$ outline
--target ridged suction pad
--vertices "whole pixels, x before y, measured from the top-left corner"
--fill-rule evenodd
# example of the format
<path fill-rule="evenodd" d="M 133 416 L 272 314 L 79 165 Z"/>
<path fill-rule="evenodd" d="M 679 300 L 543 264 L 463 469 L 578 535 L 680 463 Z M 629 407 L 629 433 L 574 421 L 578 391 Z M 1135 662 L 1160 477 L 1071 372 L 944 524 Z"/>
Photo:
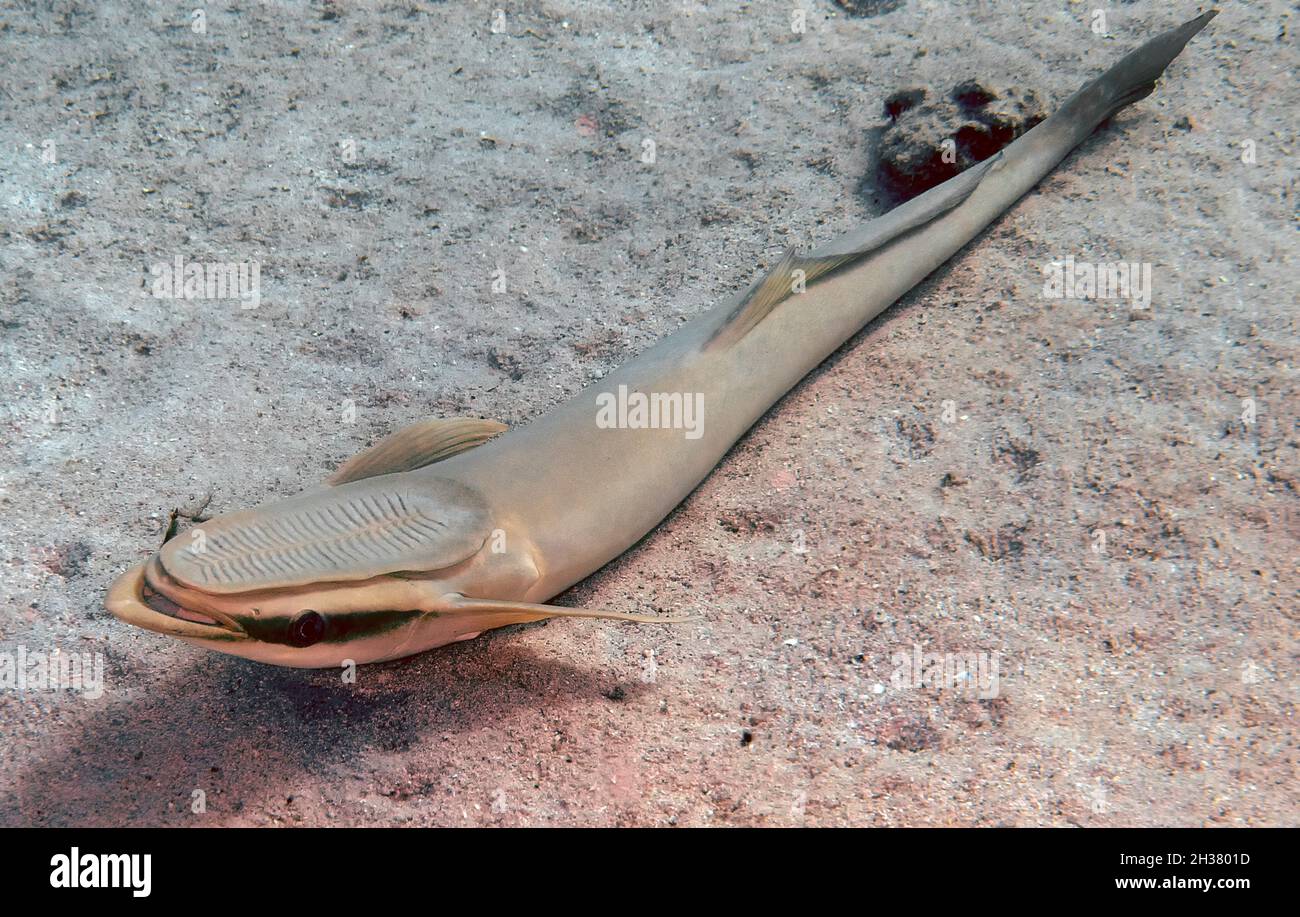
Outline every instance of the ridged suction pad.
<path fill-rule="evenodd" d="M 470 557 L 481 548 L 489 532 L 487 504 L 476 491 L 450 480 L 428 479 L 399 485 L 378 477 L 311 493 L 256 508 L 217 517 L 170 540 L 159 553 L 165 571 L 184 585 L 220 594 L 329 582 L 362 580 L 387 573 L 444 569 Z"/>

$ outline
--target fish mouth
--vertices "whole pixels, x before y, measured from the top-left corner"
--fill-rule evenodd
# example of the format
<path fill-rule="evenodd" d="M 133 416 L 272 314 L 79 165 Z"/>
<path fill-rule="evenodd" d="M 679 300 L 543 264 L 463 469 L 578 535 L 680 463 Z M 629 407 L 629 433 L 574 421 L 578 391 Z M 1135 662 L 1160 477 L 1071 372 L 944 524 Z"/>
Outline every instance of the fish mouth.
<path fill-rule="evenodd" d="M 106 608 L 122 621 L 152 631 L 180 638 L 223 641 L 245 640 L 248 636 L 232 618 L 208 608 L 201 611 L 180 604 L 167 594 L 157 575 L 166 576 L 160 569 L 155 570 L 158 560 L 156 555 L 151 561 L 133 568 L 118 578 L 110 588 L 105 603 Z"/>

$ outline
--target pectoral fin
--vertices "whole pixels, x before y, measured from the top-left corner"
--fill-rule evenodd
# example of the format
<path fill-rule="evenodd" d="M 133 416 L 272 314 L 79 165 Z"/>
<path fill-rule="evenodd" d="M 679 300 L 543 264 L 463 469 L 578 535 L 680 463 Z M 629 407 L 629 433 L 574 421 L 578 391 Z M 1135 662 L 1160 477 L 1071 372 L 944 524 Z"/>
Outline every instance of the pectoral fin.
<path fill-rule="evenodd" d="M 610 612 L 553 605 L 467 597 L 459 594 L 451 594 L 445 597 L 452 613 L 466 613 L 478 615 L 500 615 L 503 619 L 500 624 L 490 624 L 490 628 L 510 623 L 521 623 L 555 617 L 589 618 L 658 624 L 683 623 L 693 619 L 689 616 L 666 616 L 644 615 L 622 612 Z"/>
<path fill-rule="evenodd" d="M 407 471 L 426 466 L 477 446 L 507 429 L 506 425 L 494 421 L 470 418 L 429 419 L 404 428 L 384 438 L 374 446 L 354 456 L 343 464 L 326 482 L 331 485 L 338 485 L 370 477 Z"/>

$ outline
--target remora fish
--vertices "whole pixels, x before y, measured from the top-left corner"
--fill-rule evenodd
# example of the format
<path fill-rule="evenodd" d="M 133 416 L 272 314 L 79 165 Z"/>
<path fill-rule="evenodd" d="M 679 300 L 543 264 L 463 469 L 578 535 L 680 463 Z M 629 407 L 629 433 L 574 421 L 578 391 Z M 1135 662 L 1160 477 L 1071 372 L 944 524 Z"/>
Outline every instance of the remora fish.
<path fill-rule="evenodd" d="M 661 623 L 669 619 L 540 604 L 598 569 L 637 542 L 683 500 L 774 402 L 868 322 L 950 257 L 1021 197 L 1108 117 L 1149 94 L 1166 67 L 1217 12 L 1211 11 L 1147 42 L 1072 96 L 1059 111 L 993 157 L 806 256 L 789 253 L 750 289 L 695 319 L 634 360 L 526 427 L 500 435 L 503 425 L 480 420 L 433 420 L 399 431 L 346 463 L 325 487 L 279 502 L 217 517 L 166 543 L 148 562 L 124 574 L 109 590 L 107 608 L 124 621 L 215 650 L 286 666 L 318 667 L 392 659 L 471 637 L 491 628 L 563 615 Z M 670 427 L 598 422 L 616 391 L 622 416 L 635 410 L 628 393 L 689 399 L 707 406 L 707 420 L 688 436 Z"/>

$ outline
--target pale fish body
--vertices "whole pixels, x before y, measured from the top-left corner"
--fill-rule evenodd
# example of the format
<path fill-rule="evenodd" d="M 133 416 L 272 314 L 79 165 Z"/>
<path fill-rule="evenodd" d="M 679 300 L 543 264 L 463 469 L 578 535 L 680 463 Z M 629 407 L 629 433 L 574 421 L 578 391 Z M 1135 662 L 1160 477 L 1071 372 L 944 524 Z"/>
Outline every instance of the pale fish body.
<path fill-rule="evenodd" d="M 206 647 L 281 665 L 317 667 L 393 659 L 511 624 L 564 615 L 650 622 L 679 620 L 542 604 L 633 546 L 693 490 L 733 445 L 779 398 L 863 326 L 954 254 L 1030 189 L 1108 116 L 1150 93 L 1163 70 L 1215 13 L 1207 13 L 1144 44 L 1069 99 L 1059 111 L 987 161 L 806 256 L 787 255 L 754 286 L 687 324 L 640 356 L 525 427 L 496 436 L 502 425 L 473 420 L 432 421 L 400 431 L 344 465 L 328 486 L 282 501 L 215 518 L 168 542 L 151 560 L 122 576 L 110 590 L 106 606 L 123 620 Z M 693 428 L 609 426 L 598 421 L 618 393 L 683 397 L 704 408 Z"/>

